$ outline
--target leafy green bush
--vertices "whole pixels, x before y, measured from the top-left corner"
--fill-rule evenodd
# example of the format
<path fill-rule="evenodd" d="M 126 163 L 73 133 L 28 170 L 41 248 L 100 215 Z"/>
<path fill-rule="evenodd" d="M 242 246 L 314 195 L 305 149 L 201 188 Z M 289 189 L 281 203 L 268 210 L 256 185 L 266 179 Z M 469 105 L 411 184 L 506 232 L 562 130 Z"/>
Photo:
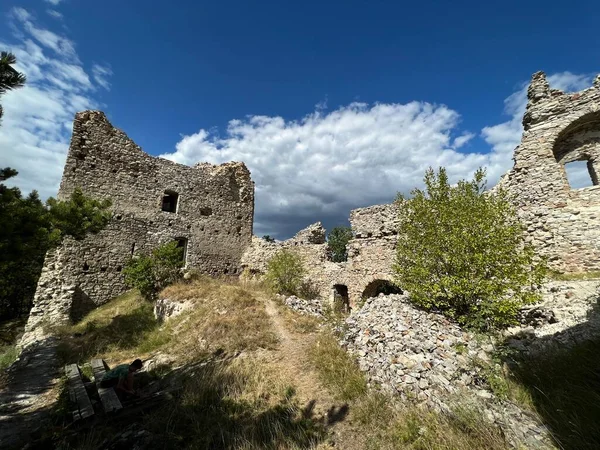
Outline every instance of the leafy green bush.
<path fill-rule="evenodd" d="M 298 295 L 299 297 L 307 300 L 311 300 L 315 299 L 319 297 L 319 290 L 317 286 L 310 280 L 303 280 L 298 288 Z"/>
<path fill-rule="evenodd" d="M 306 272 L 300 256 L 296 253 L 289 250 L 283 249 L 273 256 L 267 263 L 267 270 L 265 276 L 265 281 L 275 292 L 286 295 L 298 295 L 300 287 L 303 281 L 304 276 Z"/>
<path fill-rule="evenodd" d="M 339 226 L 334 228 L 329 232 L 327 240 L 328 245 L 331 251 L 331 257 L 333 262 L 343 262 L 347 260 L 347 245 L 350 239 L 352 239 L 353 235 L 351 228 L 344 226 Z"/>
<path fill-rule="evenodd" d="M 534 248 L 524 242 L 524 230 L 506 192 L 499 190 L 494 193 L 485 193 L 485 171 L 479 168 L 472 181 L 459 181 L 457 185 L 450 187 L 445 169 L 440 168 L 437 174 L 430 168 L 424 176 L 426 191 L 414 189 L 412 199 L 406 200 L 400 195 L 398 200 L 400 221 L 396 260 L 394 266 L 396 284 L 409 292 L 413 302 L 427 309 L 436 308 L 466 325 L 482 330 L 514 324 L 519 307 L 539 300 L 539 295 L 533 288 L 541 283 L 545 273 L 545 262 L 535 262 Z"/>
<path fill-rule="evenodd" d="M 142 255 L 129 261 L 123 271 L 125 278 L 125 282 L 130 286 L 138 289 L 143 297 L 148 300 L 155 300 L 158 293 L 163 289 L 176 281 L 182 277 L 181 268 L 183 264 L 183 248 L 179 247 L 177 242 L 173 241 L 163 245 L 153 250 L 150 255 Z"/>

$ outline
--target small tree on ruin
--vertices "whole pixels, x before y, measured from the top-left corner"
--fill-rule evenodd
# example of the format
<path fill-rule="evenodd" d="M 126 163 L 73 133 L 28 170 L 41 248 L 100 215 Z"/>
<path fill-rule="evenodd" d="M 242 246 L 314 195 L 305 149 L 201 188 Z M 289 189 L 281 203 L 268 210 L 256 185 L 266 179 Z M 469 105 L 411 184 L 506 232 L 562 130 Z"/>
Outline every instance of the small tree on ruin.
<path fill-rule="evenodd" d="M 265 280 L 275 293 L 287 295 L 298 295 L 306 272 L 300 256 L 296 253 L 289 250 L 283 249 L 273 256 L 267 263 L 267 270 L 265 276 Z"/>
<path fill-rule="evenodd" d="M 139 290 L 143 298 L 150 301 L 155 300 L 159 292 L 182 277 L 183 255 L 184 249 L 179 247 L 177 242 L 173 241 L 162 245 L 155 249 L 149 254 L 130 259 L 123 271 L 126 284 Z"/>
<path fill-rule="evenodd" d="M 479 168 L 472 181 L 461 180 L 454 187 L 449 184 L 446 169 L 440 168 L 437 174 L 430 168 L 424 176 L 425 190 L 415 189 L 411 199 L 398 198 L 400 223 L 396 259 L 393 267 L 396 284 L 409 292 L 413 302 L 427 309 L 437 309 L 462 324 L 482 330 L 506 326 L 515 323 L 518 310 L 524 305 L 538 301 L 540 297 L 535 288 L 542 282 L 546 267 L 544 261 L 536 262 L 533 247 L 524 242 L 524 229 L 506 192 L 500 189 L 493 193 L 484 193 L 486 181 L 485 170 Z"/>
<path fill-rule="evenodd" d="M 352 239 L 353 235 L 351 228 L 346 226 L 339 226 L 334 228 L 329 232 L 327 240 L 328 245 L 331 251 L 331 258 L 333 262 L 342 262 L 347 261 L 348 254 L 347 247 L 348 242 Z"/>

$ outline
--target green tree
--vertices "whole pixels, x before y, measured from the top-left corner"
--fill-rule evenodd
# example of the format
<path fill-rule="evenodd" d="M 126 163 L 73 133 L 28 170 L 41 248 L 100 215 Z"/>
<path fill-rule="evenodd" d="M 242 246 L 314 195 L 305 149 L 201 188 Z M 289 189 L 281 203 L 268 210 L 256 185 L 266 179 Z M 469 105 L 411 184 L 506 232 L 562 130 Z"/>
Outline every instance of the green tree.
<path fill-rule="evenodd" d="M 265 279 L 267 283 L 272 289 L 275 292 L 286 295 L 298 295 L 306 272 L 301 258 L 297 253 L 284 249 L 274 255 L 267 263 L 267 270 L 265 275 Z"/>
<path fill-rule="evenodd" d="M 26 80 L 25 75 L 19 72 L 11 66 L 16 63 L 16 57 L 11 53 L 3 51 L 0 54 L 0 96 L 11 90 L 21 87 L 25 84 Z M 3 115 L 3 110 L 0 104 L 0 119 Z"/>
<path fill-rule="evenodd" d="M 265 235 L 261 238 L 264 240 L 271 243 L 275 242 L 275 239 L 273 238 L 269 235 Z"/>
<path fill-rule="evenodd" d="M 96 201 L 85 196 L 77 189 L 68 201 L 57 201 L 50 198 L 45 206 L 35 190 L 25 198 L 17 187 L 8 187 L 1 182 L 18 174 L 15 170 L 8 168 L 0 169 L 0 319 L 14 318 L 29 311 L 46 252 L 60 243 L 64 236 L 71 236 L 76 239 L 82 239 L 86 233 L 97 232 L 110 221 L 109 201 Z"/>
<path fill-rule="evenodd" d="M 399 237 L 394 268 L 396 284 L 409 292 L 413 302 L 427 309 L 437 309 L 466 325 L 483 330 L 514 324 L 519 307 L 537 301 L 540 297 L 534 288 L 541 283 L 545 273 L 545 262 L 536 262 L 533 248 L 524 242 L 524 226 L 517 220 L 516 212 L 507 193 L 501 190 L 491 193 L 485 191 L 485 170 L 479 168 L 472 181 L 460 180 L 456 186 L 450 186 L 445 168 L 440 168 L 437 174 L 430 168 L 424 176 L 426 191 L 415 189 L 408 201 L 399 194 Z"/>
<path fill-rule="evenodd" d="M 59 201 L 51 197 L 47 201 L 52 231 L 51 240 L 51 245 L 56 245 L 67 235 L 79 240 L 84 238 L 87 233 L 96 233 L 103 229 L 109 221 L 112 215 L 109 209 L 111 202 L 110 200 L 98 200 L 85 196 L 80 188 L 76 188 L 68 201 Z"/>
<path fill-rule="evenodd" d="M 330 248 L 332 261 L 337 262 L 342 262 L 347 261 L 348 252 L 347 251 L 347 243 L 353 238 L 353 234 L 351 228 L 346 226 L 339 226 L 334 228 L 329 232 L 327 240 L 329 248 Z"/>
<path fill-rule="evenodd" d="M 173 241 L 162 245 L 155 249 L 148 255 L 142 255 L 131 259 L 127 264 L 123 271 L 125 277 L 125 281 L 130 287 L 137 288 L 142 296 L 149 301 L 155 300 L 159 292 L 182 277 L 181 267 L 183 266 L 183 248 L 179 247 L 177 242 Z"/>

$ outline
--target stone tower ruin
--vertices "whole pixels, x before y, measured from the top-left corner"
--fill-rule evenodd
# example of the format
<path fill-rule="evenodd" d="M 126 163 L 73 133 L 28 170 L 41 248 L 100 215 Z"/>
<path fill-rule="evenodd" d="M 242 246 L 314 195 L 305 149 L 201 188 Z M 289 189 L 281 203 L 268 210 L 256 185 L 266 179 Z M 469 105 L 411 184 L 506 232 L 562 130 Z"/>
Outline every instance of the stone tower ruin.
<path fill-rule="evenodd" d="M 251 241 L 253 228 L 254 184 L 244 163 L 232 162 L 216 166 L 204 163 L 191 167 L 148 155 L 121 131 L 113 127 L 101 111 L 86 111 L 76 114 L 70 147 L 58 195 L 58 199 L 67 199 L 76 188 L 81 188 L 85 194 L 98 199 L 111 199 L 113 218 L 105 229 L 80 241 L 68 238 L 58 249 L 48 255 L 36 294 L 28 328 L 43 316 L 55 323 L 74 318 L 126 291 L 122 269 L 133 256 L 148 252 L 161 244 L 174 240 L 184 249 L 184 266 L 212 275 L 238 274 L 241 256 Z"/>
<path fill-rule="evenodd" d="M 600 173 L 600 76 L 596 77 L 592 87 L 577 93 L 567 93 L 550 88 L 543 71 L 533 75 L 528 91 L 528 104 L 523 120 L 524 131 L 521 142 L 514 152 L 514 166 L 498 184 L 515 195 L 519 206 L 519 214 L 527 226 L 528 238 L 535 246 L 540 254 L 548 257 L 550 267 L 560 272 L 577 272 L 600 270 L 600 187 L 598 177 Z M 591 185 L 585 188 L 573 189 L 568 180 L 565 165 L 575 161 L 586 161 Z"/>

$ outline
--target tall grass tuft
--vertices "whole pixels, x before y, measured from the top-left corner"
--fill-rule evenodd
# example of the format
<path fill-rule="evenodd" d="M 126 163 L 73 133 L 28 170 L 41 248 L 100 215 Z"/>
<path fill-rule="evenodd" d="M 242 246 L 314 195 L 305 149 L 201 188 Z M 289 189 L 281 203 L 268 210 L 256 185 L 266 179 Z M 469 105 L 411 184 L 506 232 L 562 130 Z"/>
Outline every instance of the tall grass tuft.
<path fill-rule="evenodd" d="M 367 393 L 367 383 L 363 373 L 360 370 L 357 364 L 347 352 L 339 346 L 334 337 L 328 334 L 325 334 L 316 339 L 310 352 L 311 359 L 318 373 L 322 383 L 329 388 L 336 398 L 346 401 L 355 400 Z"/>

